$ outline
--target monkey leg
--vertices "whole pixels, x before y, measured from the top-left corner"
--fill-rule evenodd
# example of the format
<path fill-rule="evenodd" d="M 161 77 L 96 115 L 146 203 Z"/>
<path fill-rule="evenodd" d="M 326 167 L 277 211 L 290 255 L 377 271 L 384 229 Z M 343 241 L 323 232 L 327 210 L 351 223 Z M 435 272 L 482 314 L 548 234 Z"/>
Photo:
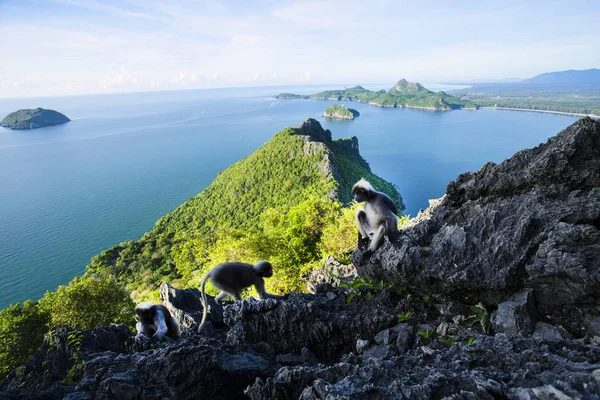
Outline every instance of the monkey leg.
<path fill-rule="evenodd" d="M 215 301 L 217 304 L 221 304 L 222 301 L 230 294 L 226 293 L 228 292 L 222 291 L 215 297 Z"/>
<path fill-rule="evenodd" d="M 358 229 L 362 239 L 367 238 L 371 237 L 370 236 L 369 231 L 370 230 L 366 214 L 363 210 L 358 210 L 356 213 L 355 217 Z"/>
<path fill-rule="evenodd" d="M 369 250 L 374 251 L 378 249 L 381 245 L 382 244 L 386 229 L 386 224 L 382 224 L 377 230 L 373 236 L 373 237 L 369 246 Z"/>
<path fill-rule="evenodd" d="M 243 301 L 243 298 L 240 291 L 234 291 L 232 295 L 236 301 Z"/>

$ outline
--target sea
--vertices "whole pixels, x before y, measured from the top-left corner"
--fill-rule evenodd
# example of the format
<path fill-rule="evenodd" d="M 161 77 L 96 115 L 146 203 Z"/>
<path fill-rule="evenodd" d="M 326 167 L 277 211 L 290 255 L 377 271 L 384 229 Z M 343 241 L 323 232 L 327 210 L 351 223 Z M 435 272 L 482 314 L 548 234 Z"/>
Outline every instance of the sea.
<path fill-rule="evenodd" d="M 83 273 L 92 256 L 121 242 L 138 238 L 153 227 L 156 220 L 208 186 L 220 171 L 254 151 L 285 127 L 298 125 L 307 118 L 315 118 L 337 138 L 357 136 L 361 153 L 375 173 L 396 185 L 406 204 L 405 213 L 413 216 L 428 205 L 428 200 L 442 196 L 448 183 L 464 172 L 477 170 L 488 161 L 501 162 L 519 150 L 536 146 L 574 122 L 578 117 L 542 113 L 484 109 L 473 111 L 434 112 L 412 109 L 381 108 L 353 102 L 340 102 L 359 111 L 361 116 L 352 121 L 329 121 L 321 117 L 325 108 L 334 102 L 314 100 L 278 100 L 273 97 L 282 92 L 305 94 L 344 87 L 340 85 L 237 88 L 16 99 L 0 99 L 0 118 L 17 109 L 42 107 L 62 112 L 73 120 L 67 124 L 28 131 L 14 131 L 0 127 L 0 308 L 27 299 L 37 299 Z M 425 86 L 434 90 L 450 90 L 452 86 L 430 84 Z M 381 85 L 363 85 L 372 90 L 392 87 L 392 83 Z"/>

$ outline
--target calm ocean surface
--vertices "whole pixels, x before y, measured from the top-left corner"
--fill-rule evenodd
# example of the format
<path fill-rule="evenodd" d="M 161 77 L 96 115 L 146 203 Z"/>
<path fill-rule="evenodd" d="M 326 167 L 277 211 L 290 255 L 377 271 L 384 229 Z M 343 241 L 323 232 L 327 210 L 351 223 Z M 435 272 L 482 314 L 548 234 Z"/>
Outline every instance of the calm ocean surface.
<path fill-rule="evenodd" d="M 218 172 L 252 152 L 286 126 L 297 126 L 308 117 L 316 118 L 338 138 L 354 135 L 359 139 L 360 151 L 375 173 L 397 185 L 411 215 L 428 205 L 427 199 L 441 197 L 448 182 L 462 172 L 477 170 L 487 161 L 499 162 L 521 149 L 537 145 L 575 121 L 576 117 L 540 113 L 491 110 L 432 112 L 404 109 L 384 109 L 357 103 L 345 104 L 360 111 L 361 116 L 353 121 L 325 121 L 320 116 L 330 102 L 305 100 L 277 100 L 271 97 L 281 92 L 310 93 L 341 86 L 328 85 L 324 87 L 295 87 L 229 89 L 28 99 L 0 100 L 0 119 L 16 109 L 42 107 L 61 111 L 73 120 L 68 124 L 31 131 L 16 131 L 0 128 L 0 307 L 29 298 L 38 298 L 82 272 L 93 255 L 122 241 L 138 238 L 152 227 L 155 221 L 210 184 Z M 386 88 L 390 85 L 366 86 L 370 89 Z"/>

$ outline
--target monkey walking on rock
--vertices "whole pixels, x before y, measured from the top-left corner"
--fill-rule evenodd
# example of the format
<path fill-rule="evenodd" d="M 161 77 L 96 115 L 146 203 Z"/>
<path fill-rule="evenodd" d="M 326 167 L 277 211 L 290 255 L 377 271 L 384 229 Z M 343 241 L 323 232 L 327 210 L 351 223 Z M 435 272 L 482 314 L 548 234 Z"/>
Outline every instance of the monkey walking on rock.
<path fill-rule="evenodd" d="M 376 191 L 368 181 L 362 179 L 353 186 L 352 192 L 355 200 L 360 203 L 364 203 L 363 209 L 357 211 L 356 216 L 356 221 L 361 239 L 370 239 L 369 250 L 374 251 L 379 248 L 383 241 L 384 236 L 393 237 L 398 234 L 398 211 L 396 206 L 392 199 L 384 193 Z"/>
<path fill-rule="evenodd" d="M 205 275 L 202 280 L 201 287 L 201 292 L 203 307 L 203 317 L 199 327 L 198 332 L 202 329 L 206 321 L 208 310 L 208 304 L 205 289 L 206 282 L 210 277 L 212 284 L 221 292 L 214 298 L 218 304 L 229 295 L 233 297 L 236 301 L 243 301 L 241 291 L 253 285 L 256 289 L 260 299 L 270 298 L 279 299 L 283 299 L 284 297 L 267 293 L 264 286 L 264 278 L 268 278 L 273 275 L 272 266 L 268 261 L 260 261 L 255 264 L 251 264 L 238 262 L 230 262 L 219 264 Z"/>

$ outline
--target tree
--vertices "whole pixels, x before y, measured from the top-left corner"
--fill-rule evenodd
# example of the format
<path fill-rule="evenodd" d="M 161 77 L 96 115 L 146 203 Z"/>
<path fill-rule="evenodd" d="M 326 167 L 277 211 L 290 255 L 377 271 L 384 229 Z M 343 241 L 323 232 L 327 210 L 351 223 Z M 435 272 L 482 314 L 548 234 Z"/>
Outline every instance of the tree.
<path fill-rule="evenodd" d="M 4 309 L 0 310 L 0 380 L 4 379 L 7 374 L 17 368 L 25 364 L 43 342 L 43 337 L 47 330 L 50 317 L 47 312 L 40 310 L 38 304 L 28 299 L 25 303 L 11 305 Z"/>
<path fill-rule="evenodd" d="M 112 277 L 102 278 L 86 276 L 76 278 L 70 282 L 68 286 L 61 286 L 54 292 L 47 292 L 39 302 L 40 309 L 50 315 L 50 326 L 68 326 L 80 329 L 91 329 L 101 326 L 107 326 L 114 322 L 121 322 L 132 326 L 134 321 L 133 304 L 126 289 Z"/>

